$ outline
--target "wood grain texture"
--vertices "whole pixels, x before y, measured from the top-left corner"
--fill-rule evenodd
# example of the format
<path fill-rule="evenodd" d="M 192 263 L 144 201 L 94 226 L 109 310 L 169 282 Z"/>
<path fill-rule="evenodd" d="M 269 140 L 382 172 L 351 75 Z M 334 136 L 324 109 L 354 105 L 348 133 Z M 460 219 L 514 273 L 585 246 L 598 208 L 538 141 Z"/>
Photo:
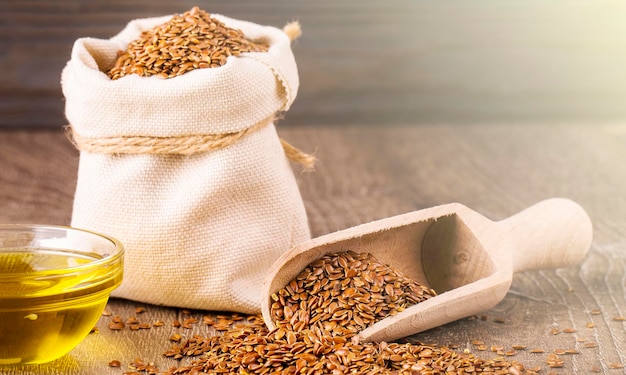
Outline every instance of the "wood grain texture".
<path fill-rule="evenodd" d="M 109 38 L 121 30 L 130 19 L 182 12 L 197 4 L 210 12 L 279 27 L 294 19 L 302 23 L 303 35 L 294 47 L 301 78 L 299 96 L 285 121 L 294 124 L 384 123 L 443 122 L 447 123 L 520 121 L 524 122 L 608 121 L 626 118 L 626 74 L 623 68 L 626 64 L 626 5 L 610 0 L 543 1 L 539 0 L 489 0 L 474 4 L 420 0 L 319 0 L 213 1 L 115 0 L 2 0 L 0 7 L 0 126 L 58 126 L 65 122 L 59 74 L 69 58 L 73 42 L 80 37 Z"/>
<path fill-rule="evenodd" d="M 496 353 L 478 350 L 471 340 L 481 340 L 488 346 L 527 345 L 511 358 L 532 367 L 541 366 L 548 373 L 545 361 L 547 354 L 555 349 L 578 349 L 579 354 L 563 355 L 564 369 L 553 369 L 558 374 L 589 373 L 594 366 L 604 374 L 616 374 L 623 370 L 610 370 L 609 363 L 626 364 L 626 323 L 612 318 L 626 315 L 626 177 L 623 162 L 626 157 L 626 126 L 567 125 L 429 125 L 355 126 L 279 126 L 279 133 L 285 140 L 306 151 L 314 151 L 321 162 L 315 172 L 306 173 L 294 166 L 308 214 L 313 235 L 317 236 L 370 221 L 449 202 L 460 202 L 493 220 L 503 219 L 545 198 L 563 196 L 578 202 L 590 214 L 595 232 L 591 250 L 580 267 L 571 267 L 550 271 L 527 271 L 515 275 L 509 292 L 501 303 L 473 319 L 464 319 L 413 336 L 408 339 L 454 346 L 458 350 L 468 349 L 484 358 L 494 358 Z M 0 192 L 1 222 L 46 222 L 61 224 L 69 222 L 77 164 L 77 154 L 60 131 L 22 131 L 0 131 Z M 98 324 L 100 333 L 92 334 L 70 354 L 50 364 L 1 369 L 2 373 L 10 375 L 41 374 L 120 374 L 121 370 L 107 367 L 110 360 L 119 359 L 125 367 L 136 358 L 155 362 L 162 370 L 178 363 L 160 355 L 171 346 L 167 339 L 171 333 L 212 335 L 201 323 L 189 330 L 172 328 L 169 323 L 184 316 L 179 309 L 144 305 L 146 312 L 138 317 L 142 321 L 164 320 L 167 326 L 144 331 L 112 331 L 108 329 L 109 318 L 103 317 Z M 134 316 L 137 303 L 116 299 L 109 302 L 108 310 L 125 318 Z M 534 347 L 546 350 L 543 354 L 529 353 Z M 599 345 L 590 349 L 583 346 L 593 341 Z M 576 332 L 564 333 L 565 328 L 575 328 Z M 200 319 L 205 312 L 193 312 Z"/>
<path fill-rule="evenodd" d="M 0 143 L 0 183 L 1 187 L 0 196 L 2 211 L 0 222 L 5 223 L 45 223 L 61 225 L 69 225 L 71 217 L 71 204 L 76 181 L 75 176 L 78 165 L 78 153 L 65 137 L 63 131 L 58 129 L 47 132 L 32 133 L 19 131 L 3 131 Z M 71 170 L 75 172 L 68 174 Z"/>

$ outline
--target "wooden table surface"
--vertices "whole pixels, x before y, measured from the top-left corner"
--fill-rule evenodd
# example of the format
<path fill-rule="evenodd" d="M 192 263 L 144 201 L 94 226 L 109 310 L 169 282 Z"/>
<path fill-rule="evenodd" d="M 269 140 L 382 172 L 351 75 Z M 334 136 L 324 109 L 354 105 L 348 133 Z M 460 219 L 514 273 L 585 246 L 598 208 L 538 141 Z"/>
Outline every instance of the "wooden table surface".
<path fill-rule="evenodd" d="M 215 0 L 219 13 L 279 26 L 296 14 L 305 27 L 303 39 L 295 47 L 303 87 L 292 111 L 278 125 L 279 134 L 290 143 L 319 157 L 317 171 L 307 173 L 294 166 L 314 237 L 381 218 L 451 202 L 459 202 L 494 220 L 501 220 L 541 200 L 552 197 L 568 197 L 585 207 L 595 227 L 591 251 L 579 267 L 515 274 L 510 291 L 499 305 L 475 319 L 464 319 L 409 338 L 468 350 L 485 359 L 497 356 L 489 348 L 526 345 L 511 358 L 531 367 L 542 366 L 542 374 L 625 373 L 626 353 L 626 293 L 626 116 L 623 55 L 611 48 L 623 42 L 608 39 L 594 50 L 608 53 L 613 60 L 605 62 L 594 55 L 555 70 L 537 63 L 529 50 L 544 48 L 530 42 L 551 41 L 566 47 L 572 26 L 554 31 L 548 26 L 554 21 L 582 20 L 586 10 L 590 20 L 614 20 L 591 33 L 588 39 L 623 29 L 611 7 L 595 8 L 585 2 L 576 2 L 574 8 L 561 9 L 556 5 L 511 3 L 520 16 L 512 16 L 504 6 L 459 9 L 444 5 L 427 7 L 422 1 L 410 6 L 411 14 L 366 2 L 354 11 L 336 4 L 339 13 L 323 12 L 321 6 L 272 1 L 273 7 L 233 5 Z M 13 48 L 0 61 L 12 74 L 3 72 L 0 111 L 3 128 L 0 132 L 0 223 L 70 224 L 79 155 L 63 134 L 62 99 L 57 77 L 69 51 L 68 39 L 88 34 L 111 35 L 129 19 L 143 15 L 143 8 L 118 1 L 105 2 L 120 11 L 101 12 L 104 2 L 37 2 L 42 10 L 30 13 L 25 2 L 7 1 L 0 28 L 6 32 L 11 20 L 30 21 L 12 36 L 0 38 L 1 47 Z M 171 322 L 184 319 L 187 313 L 177 308 L 152 306 L 113 298 L 106 309 L 125 319 L 134 316 L 145 322 L 164 320 L 165 326 L 139 331 L 108 329 L 109 317 L 103 316 L 97 326 L 100 332 L 92 333 L 70 354 L 46 365 L 0 368 L 0 373 L 11 375 L 42 374 L 69 375 L 122 374 L 137 357 L 164 370 L 178 363 L 162 356 L 171 334 L 214 334 L 200 323 L 189 329 L 171 327 Z M 420 42 L 411 47 L 408 59 L 420 60 L 413 66 L 397 55 L 386 65 L 368 52 L 364 38 L 399 52 L 400 30 L 394 37 L 398 45 L 374 38 L 375 30 L 348 27 L 358 21 L 381 20 L 371 14 L 382 15 L 385 26 L 407 27 L 419 19 L 431 31 L 437 29 L 435 16 L 446 18 L 452 27 L 472 26 L 464 56 L 453 52 L 463 32 L 436 34 L 433 54 L 441 53 L 451 59 L 417 59 L 427 37 L 416 35 Z M 505 22 L 496 16 L 505 16 L 518 33 L 539 9 L 544 11 L 537 34 L 497 37 L 478 26 L 502 27 Z M 32 76 L 29 69 L 44 63 L 34 60 L 25 65 L 18 41 L 37 36 L 36 48 L 53 65 Z M 531 54 L 519 66 L 527 70 L 511 72 L 499 64 L 517 61 L 520 55 L 498 54 L 496 46 L 516 41 Z M 546 364 L 548 352 L 575 349 L 579 353 L 562 355 L 564 368 L 549 369 Z M 178 11 L 173 2 L 152 2 L 146 16 Z M 41 40 L 46 32 L 50 42 L 65 50 L 65 55 L 52 54 Z M 46 12 L 54 15 L 55 28 L 35 27 Z M 488 68 L 470 58 L 492 55 Z M 578 53 L 552 54 L 557 64 Z M 75 19 L 82 11 L 101 24 Z M 122 362 L 122 369 L 107 366 L 114 359 Z M 597 73 L 595 80 L 582 74 L 589 69 Z M 484 342 L 488 350 L 478 350 L 475 340 Z M 338 52 L 334 58 L 317 56 L 330 51 Z M 200 318 L 210 312 L 192 311 L 191 315 Z M 342 43 L 338 30 L 343 30 L 349 42 Z M 316 21 L 307 31 L 307 14 Z M 545 353 L 530 353 L 532 348 L 542 348 Z M 145 313 L 136 314 L 136 307 L 144 307 Z M 529 74 L 536 66 L 540 76 Z M 331 1 L 314 2 L 330 7 Z M 541 31 L 549 35 L 548 39 L 539 38 Z M 594 42 L 583 38 L 582 46 Z M 339 21 L 345 15 L 349 26 Z"/>
<path fill-rule="evenodd" d="M 577 349 L 579 354 L 563 355 L 564 368 L 554 370 L 558 374 L 587 373 L 594 367 L 607 374 L 624 373 L 610 368 L 610 364 L 626 364 L 626 325 L 614 318 L 626 316 L 625 276 L 626 272 L 626 189 L 626 126 L 573 125 L 569 126 L 515 125 L 407 125 L 389 126 L 305 126 L 279 127 L 279 133 L 287 140 L 305 150 L 314 150 L 321 162 L 314 173 L 302 173 L 295 167 L 314 237 L 368 221 L 449 202 L 460 202 L 494 220 L 502 219 L 542 199 L 561 196 L 575 200 L 587 210 L 595 227 L 592 249 L 580 267 L 516 274 L 510 291 L 499 305 L 484 314 L 487 319 L 463 320 L 414 336 L 417 340 L 468 348 L 481 357 L 493 358 L 496 353 L 479 351 L 470 343 L 475 339 L 494 346 L 527 345 L 513 357 L 530 367 L 545 366 L 546 353 L 558 349 Z M 0 132 L 0 202 L 2 223 L 31 222 L 69 224 L 77 169 L 78 155 L 60 130 L 20 130 Z M 144 321 L 164 320 L 169 325 L 145 331 L 112 331 L 108 329 L 109 317 L 103 317 L 98 325 L 100 333 L 92 334 L 69 355 L 47 365 L 2 369 L 7 374 L 120 374 L 121 370 L 108 368 L 107 363 L 115 358 L 125 365 L 137 358 L 156 363 L 163 369 L 176 363 L 161 356 L 169 347 L 168 338 L 172 333 L 208 335 L 207 330 L 198 324 L 191 330 L 172 328 L 168 323 L 184 317 L 179 309 L 145 305 L 123 300 L 112 300 L 107 309 L 125 319 L 135 315 L 135 307 L 143 306 L 147 311 L 137 317 Z M 561 330 L 575 328 L 577 332 L 552 334 L 554 328 Z M 530 348 L 544 348 L 545 354 L 529 353 Z M 597 343 L 598 347 L 586 348 L 587 343 Z M 201 319 L 203 312 L 194 312 Z"/>

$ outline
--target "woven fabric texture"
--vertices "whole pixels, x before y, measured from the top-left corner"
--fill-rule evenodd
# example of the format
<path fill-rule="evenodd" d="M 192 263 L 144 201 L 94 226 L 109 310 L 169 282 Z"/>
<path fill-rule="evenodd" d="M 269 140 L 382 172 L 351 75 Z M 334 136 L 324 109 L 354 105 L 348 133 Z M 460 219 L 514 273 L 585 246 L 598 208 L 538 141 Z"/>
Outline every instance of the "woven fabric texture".
<path fill-rule="evenodd" d="M 112 154 L 81 151 L 73 211 L 72 226 L 103 232 L 121 240 L 126 249 L 124 281 L 112 296 L 154 304 L 199 309 L 260 313 L 261 289 L 268 267 L 285 251 L 310 237 L 305 208 L 291 166 L 286 157 L 274 123 L 268 124 L 252 132 L 236 142 L 221 149 L 187 155 L 171 154 Z M 238 132 L 270 117 L 277 112 L 286 111 L 295 98 L 299 84 L 297 70 L 288 37 L 279 29 L 213 15 L 230 27 L 239 28 L 251 39 L 262 38 L 270 43 L 267 53 L 246 53 L 239 57 L 230 57 L 224 67 L 194 70 L 172 79 L 133 76 L 111 81 L 104 72 L 113 65 L 117 52 L 146 29 L 167 21 L 169 17 L 134 20 L 116 36 L 109 40 L 82 38 L 75 42 L 70 60 L 62 73 L 62 86 L 66 101 L 66 115 L 74 131 L 85 137 L 171 137 Z"/>

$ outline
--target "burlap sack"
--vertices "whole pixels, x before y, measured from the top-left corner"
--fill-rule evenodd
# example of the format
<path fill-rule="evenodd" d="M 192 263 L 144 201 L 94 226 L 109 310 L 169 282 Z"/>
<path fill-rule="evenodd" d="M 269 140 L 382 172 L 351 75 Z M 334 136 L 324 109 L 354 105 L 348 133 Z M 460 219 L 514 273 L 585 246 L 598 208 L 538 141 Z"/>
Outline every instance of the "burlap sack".
<path fill-rule="evenodd" d="M 288 36 L 281 30 L 212 14 L 229 27 L 241 29 L 249 39 L 261 38 L 270 43 L 269 51 L 232 57 L 222 67 L 198 69 L 170 79 L 132 75 L 116 80 L 110 80 L 104 72 L 113 66 L 117 53 L 144 30 L 167 21 L 170 16 L 132 21 L 122 32 L 108 40 L 84 38 L 75 41 L 70 60 L 62 73 L 62 87 L 66 100 L 66 112 L 75 145 L 81 150 L 72 221 L 72 226 L 99 231 L 118 238 L 126 247 L 124 281 L 112 295 L 148 303 L 199 309 L 222 310 L 256 313 L 260 311 L 261 288 L 267 268 L 286 250 L 310 237 L 305 210 L 294 175 L 274 125 L 275 113 L 287 110 L 295 98 L 299 83 L 296 65 Z"/>

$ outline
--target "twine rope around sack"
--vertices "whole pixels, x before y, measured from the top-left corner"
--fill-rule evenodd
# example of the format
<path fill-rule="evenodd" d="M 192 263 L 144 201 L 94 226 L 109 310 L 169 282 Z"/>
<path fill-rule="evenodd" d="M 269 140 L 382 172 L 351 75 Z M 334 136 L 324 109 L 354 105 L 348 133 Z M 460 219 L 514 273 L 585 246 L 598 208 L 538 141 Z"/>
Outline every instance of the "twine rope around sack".
<path fill-rule="evenodd" d="M 136 136 L 105 137 L 101 138 L 83 137 L 76 132 L 71 125 L 66 126 L 66 134 L 74 146 L 80 151 L 105 154 L 141 154 L 164 155 L 168 154 L 189 155 L 208 152 L 225 148 L 235 143 L 247 135 L 264 127 L 275 121 L 275 115 L 270 117 L 238 132 L 218 134 L 194 135 L 170 137 Z M 281 138 L 281 144 L 287 158 L 302 165 L 306 171 L 313 170 L 317 160 L 314 156 L 301 151 Z"/>

